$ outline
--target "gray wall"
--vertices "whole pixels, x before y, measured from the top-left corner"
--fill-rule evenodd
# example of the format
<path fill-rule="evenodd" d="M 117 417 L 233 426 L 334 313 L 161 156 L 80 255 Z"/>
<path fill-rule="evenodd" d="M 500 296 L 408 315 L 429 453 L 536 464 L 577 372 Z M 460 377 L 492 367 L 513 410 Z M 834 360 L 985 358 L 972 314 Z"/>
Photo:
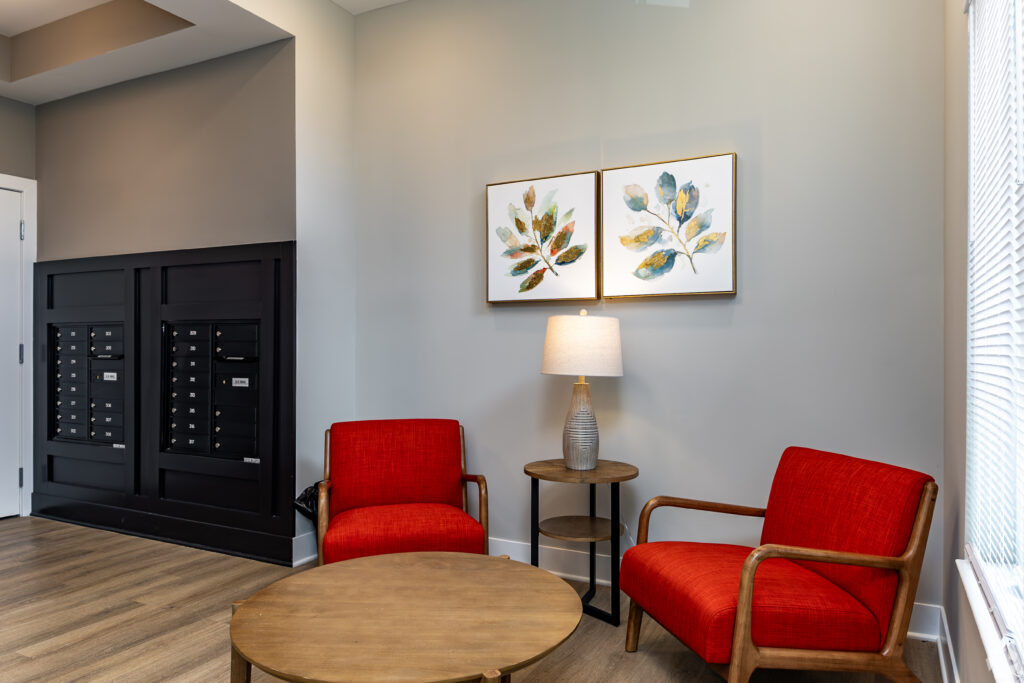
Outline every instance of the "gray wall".
<path fill-rule="evenodd" d="M 36 146 L 35 135 L 36 119 L 34 106 L 0 97 L 0 173 L 28 178 L 36 178 Z"/>
<path fill-rule="evenodd" d="M 284 240 L 295 238 L 295 53 L 293 41 L 288 40 L 42 105 L 37 108 L 37 160 L 39 187 L 39 260 Z"/>
<path fill-rule="evenodd" d="M 636 463 L 641 477 L 623 487 L 623 517 L 632 536 L 641 505 L 652 495 L 666 494 L 762 505 L 782 449 L 796 443 L 926 470 L 941 481 L 943 470 L 943 7 L 929 0 L 851 2 L 695 0 L 685 9 L 640 5 L 628 0 L 436 0 L 395 5 L 356 18 L 356 188 L 358 221 L 357 410 L 360 417 L 451 416 L 466 424 L 470 469 L 490 478 L 492 537 L 528 541 L 529 487 L 521 468 L 527 461 L 560 456 L 560 435 L 573 379 L 538 374 L 546 317 L 578 309 L 570 303 L 489 307 L 484 303 L 484 185 L 491 182 L 733 151 L 738 155 L 738 295 L 734 298 L 604 302 L 589 308 L 622 319 L 625 377 L 592 381 L 603 457 Z M 655 516 L 651 537 L 753 542 L 760 528 L 752 522 L 668 512 Z M 941 601 L 942 515 L 936 519 L 918 600 Z M 581 513 L 584 491 L 550 485 L 542 487 L 542 514 Z"/>

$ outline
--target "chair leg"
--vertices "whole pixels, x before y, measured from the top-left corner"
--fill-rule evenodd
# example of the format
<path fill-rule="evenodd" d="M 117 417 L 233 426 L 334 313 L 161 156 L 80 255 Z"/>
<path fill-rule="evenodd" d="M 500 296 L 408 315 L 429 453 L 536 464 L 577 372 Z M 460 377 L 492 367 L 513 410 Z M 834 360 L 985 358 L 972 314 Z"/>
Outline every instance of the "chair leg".
<path fill-rule="evenodd" d="M 641 623 L 643 615 L 643 609 L 631 598 L 628 618 L 625 648 L 626 652 L 635 652 L 637 649 Z"/>
<path fill-rule="evenodd" d="M 728 683 L 747 683 L 756 667 L 749 662 L 732 662 L 728 668 Z"/>

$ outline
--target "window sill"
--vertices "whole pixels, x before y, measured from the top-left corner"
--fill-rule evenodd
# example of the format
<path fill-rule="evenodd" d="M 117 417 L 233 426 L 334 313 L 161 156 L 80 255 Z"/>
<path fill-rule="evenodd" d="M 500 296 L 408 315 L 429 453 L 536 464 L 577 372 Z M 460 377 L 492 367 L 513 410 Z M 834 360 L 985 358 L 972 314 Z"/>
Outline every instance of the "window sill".
<path fill-rule="evenodd" d="M 965 559 L 957 559 L 956 563 L 964 589 L 968 599 L 973 617 L 979 632 L 986 656 L 987 663 L 997 683 L 1017 683 L 1005 651 L 977 578 L 969 561 Z"/>

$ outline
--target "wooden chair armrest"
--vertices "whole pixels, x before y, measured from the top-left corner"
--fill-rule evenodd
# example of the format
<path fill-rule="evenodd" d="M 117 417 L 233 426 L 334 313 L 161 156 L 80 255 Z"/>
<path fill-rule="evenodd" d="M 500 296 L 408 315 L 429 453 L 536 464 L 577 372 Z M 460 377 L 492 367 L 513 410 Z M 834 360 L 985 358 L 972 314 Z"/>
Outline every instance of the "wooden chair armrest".
<path fill-rule="evenodd" d="M 317 527 L 318 561 L 318 565 L 324 565 L 323 548 L 323 541 L 328 527 L 329 517 L 329 493 L 331 486 L 331 482 L 329 479 L 320 482 L 318 486 Z"/>
<path fill-rule="evenodd" d="M 462 473 L 461 477 L 463 482 L 476 483 L 478 487 L 479 497 L 479 520 L 484 532 L 484 554 L 489 554 L 489 536 L 488 497 L 486 480 L 484 475 L 479 475 Z"/>
<path fill-rule="evenodd" d="M 723 503 L 704 501 L 667 496 L 657 496 L 647 502 L 641 512 L 638 528 L 637 544 L 647 543 L 650 516 L 654 509 L 665 506 L 746 516 L 764 517 L 765 509 Z"/>
<path fill-rule="evenodd" d="M 763 561 L 774 558 L 832 563 L 884 569 L 899 570 L 902 574 L 908 562 L 905 556 L 883 556 L 774 544 L 765 544 L 754 549 L 745 560 L 741 574 L 733 638 L 733 650 L 739 658 L 749 657 L 756 647 L 752 640 L 752 601 L 755 575 L 759 566 Z"/>
<path fill-rule="evenodd" d="M 899 570 L 907 564 L 905 558 L 901 556 L 884 556 L 775 544 L 765 544 L 754 549 L 745 561 L 743 570 L 745 574 L 749 570 L 752 576 L 758 565 L 765 560 L 773 558 L 780 558 L 877 568 Z"/>

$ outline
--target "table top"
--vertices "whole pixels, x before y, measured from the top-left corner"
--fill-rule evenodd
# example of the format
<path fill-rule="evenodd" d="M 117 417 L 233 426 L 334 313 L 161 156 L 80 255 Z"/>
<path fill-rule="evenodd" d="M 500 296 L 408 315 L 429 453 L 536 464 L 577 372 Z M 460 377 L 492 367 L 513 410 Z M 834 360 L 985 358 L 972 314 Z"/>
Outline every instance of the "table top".
<path fill-rule="evenodd" d="M 563 458 L 531 462 L 524 466 L 524 472 L 531 477 L 542 480 L 558 482 L 595 484 L 620 482 L 630 480 L 638 476 L 638 469 L 634 466 L 627 463 L 605 460 L 598 460 L 596 468 L 589 470 L 576 470 L 568 469 Z"/>
<path fill-rule="evenodd" d="M 579 596 L 565 581 L 542 569 L 503 558 L 460 553 L 432 552 L 379 555 L 329 564 L 289 576 L 254 594 L 237 609 L 229 627 L 233 647 L 254 665 L 285 680 L 376 683 L 385 681 L 436 682 L 478 681 L 485 671 L 513 672 L 541 658 L 563 643 L 577 628 L 583 612 Z"/>

